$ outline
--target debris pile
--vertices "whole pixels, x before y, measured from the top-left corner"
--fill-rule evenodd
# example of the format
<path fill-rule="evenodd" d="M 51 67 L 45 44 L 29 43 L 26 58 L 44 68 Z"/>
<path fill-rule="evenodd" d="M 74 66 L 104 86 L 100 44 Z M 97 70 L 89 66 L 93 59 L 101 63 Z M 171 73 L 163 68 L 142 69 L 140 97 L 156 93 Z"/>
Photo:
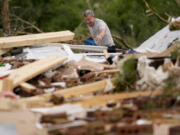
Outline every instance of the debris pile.
<path fill-rule="evenodd" d="M 96 134 L 117 135 L 138 135 L 145 134 L 150 135 L 179 134 L 180 105 L 179 76 L 180 66 L 179 61 L 180 55 L 179 50 L 180 42 L 173 42 L 169 48 L 160 53 L 146 53 L 124 54 L 122 52 L 114 54 L 107 53 L 106 48 L 100 47 L 76 46 L 58 43 L 49 43 L 52 42 L 59 42 L 72 40 L 74 34 L 66 31 L 65 32 L 46 34 L 37 40 L 38 35 L 18 38 L 18 42 L 13 36 L 13 41 L 5 39 L 0 40 L 0 48 L 7 53 L 3 55 L 0 60 L 0 89 L 1 93 L 0 104 L 0 120 L 3 130 L 11 129 L 13 133 L 22 135 L 27 134 L 32 135 L 37 134 L 57 135 L 61 134 L 66 135 L 92 135 Z M 21 128 L 22 123 L 26 123 L 30 128 L 26 131 Z M 10 93 L 15 95 L 15 99 L 5 97 L 11 97 Z M 77 50 L 82 53 L 75 53 L 71 50 Z M 7 124 L 3 117 L 8 117 Z M 22 126 L 27 129 L 26 124 Z M 5 51 L 3 48 L 9 48 Z M 22 51 L 13 51 L 18 49 Z"/>

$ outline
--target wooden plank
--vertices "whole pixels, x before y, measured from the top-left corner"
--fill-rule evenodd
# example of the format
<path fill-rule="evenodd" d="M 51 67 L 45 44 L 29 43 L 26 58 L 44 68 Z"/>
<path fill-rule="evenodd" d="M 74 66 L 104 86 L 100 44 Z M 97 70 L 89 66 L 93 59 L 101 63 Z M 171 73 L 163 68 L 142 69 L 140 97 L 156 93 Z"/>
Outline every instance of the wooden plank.
<path fill-rule="evenodd" d="M 153 91 L 134 92 L 129 92 L 116 94 L 102 95 L 91 97 L 86 98 L 78 101 L 74 101 L 70 103 L 76 104 L 80 104 L 84 107 L 86 108 L 95 107 L 106 106 L 109 101 L 113 101 L 113 102 L 117 103 L 123 100 L 131 98 L 144 97 L 153 96 L 157 96 L 162 94 L 162 91 L 160 90 L 155 90 Z"/>
<path fill-rule="evenodd" d="M 58 46 L 62 47 L 63 45 L 67 45 L 68 46 L 73 50 L 83 51 L 90 52 L 99 52 L 103 53 L 103 50 L 106 50 L 108 48 L 104 46 L 99 46 L 85 45 L 75 45 L 69 44 L 55 43 L 49 43 L 44 45 L 54 46 Z"/>
<path fill-rule="evenodd" d="M 107 84 L 107 81 L 109 80 L 103 80 L 101 81 L 100 81 L 88 84 L 78 86 L 67 89 L 54 92 L 54 94 L 59 94 L 66 98 L 69 98 L 78 96 L 87 94 L 103 90 L 106 88 Z"/>
<path fill-rule="evenodd" d="M 25 83 L 21 83 L 20 86 L 22 90 L 28 93 L 32 93 L 35 89 L 36 91 L 36 87 L 28 83 L 24 82 Z"/>
<path fill-rule="evenodd" d="M 32 63 L 26 65 L 20 68 L 19 68 L 12 72 L 10 74 L 6 79 L 12 80 L 12 86 L 13 84 L 12 88 L 14 88 L 21 84 L 21 83 L 25 82 L 42 73 L 58 65 L 63 63 L 63 62 L 68 59 L 67 58 L 63 58 L 56 56 L 52 56 L 48 57 L 44 59 L 36 61 Z"/>
<path fill-rule="evenodd" d="M 119 73 L 121 71 L 118 69 L 113 69 L 111 70 L 105 70 L 97 72 L 99 74 L 108 74 L 115 73 Z"/>
<path fill-rule="evenodd" d="M 104 56 L 104 53 L 81 53 L 86 55 L 89 56 Z M 122 55 L 122 53 L 107 53 L 111 56 Z"/>
<path fill-rule="evenodd" d="M 70 31 L 61 31 L 59 32 L 55 32 L 43 33 L 27 35 L 19 36 L 5 37 L 1 37 L 0 40 L 0 48 L 8 48 L 24 46 L 32 45 L 37 44 L 41 44 L 54 42 L 58 42 L 72 40 L 74 37 L 74 33 L 73 33 Z"/>
<path fill-rule="evenodd" d="M 88 45 L 90 46 L 86 45 L 69 45 L 72 50 L 76 50 L 90 52 L 99 52 L 103 53 L 104 52 L 102 51 L 107 49 L 107 47 L 101 46 L 92 46 Z"/>
<path fill-rule="evenodd" d="M 61 95 L 66 98 L 76 97 L 78 96 L 87 94 L 100 91 L 105 89 L 107 85 L 107 81 L 110 81 L 108 80 L 103 80 L 101 81 L 100 81 L 88 84 L 78 86 L 70 88 L 69 88 L 62 90 L 63 89 L 59 90 L 58 90 L 52 93 L 40 95 L 28 98 L 22 99 L 20 100 L 23 102 L 27 104 L 27 106 L 32 107 L 33 107 L 33 103 L 34 104 L 40 103 L 41 105 L 46 102 L 50 100 L 51 96 L 55 94 L 55 95 L 58 94 L 56 95 Z M 113 81 L 113 80 L 114 79 L 110 80 Z"/>
<path fill-rule="evenodd" d="M 126 58 L 138 58 L 142 56 L 146 56 L 151 58 L 156 56 L 158 53 L 136 53 L 132 54 L 123 54 L 122 56 Z"/>

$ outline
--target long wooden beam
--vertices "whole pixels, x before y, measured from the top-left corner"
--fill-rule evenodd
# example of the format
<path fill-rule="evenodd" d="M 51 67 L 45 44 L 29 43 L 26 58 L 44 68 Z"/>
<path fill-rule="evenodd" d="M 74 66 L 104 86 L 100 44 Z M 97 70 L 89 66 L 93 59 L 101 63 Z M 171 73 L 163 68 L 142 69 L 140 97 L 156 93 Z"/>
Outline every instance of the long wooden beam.
<path fill-rule="evenodd" d="M 107 86 L 108 81 L 114 81 L 113 79 L 111 80 L 104 80 L 88 84 L 77 86 L 70 88 L 69 88 L 62 90 L 63 89 L 59 90 L 58 90 L 52 93 L 40 95 L 28 98 L 22 99 L 20 100 L 23 102 L 27 104 L 27 106 L 32 107 L 38 103 L 40 103 L 40 105 L 44 103 L 49 101 L 53 94 L 54 95 L 61 95 L 65 98 L 77 97 L 78 96 L 88 94 L 95 92 L 97 92 L 105 89 Z"/>
<path fill-rule="evenodd" d="M 53 32 L 45 33 L 35 34 L 19 36 L 5 37 L 1 37 L 0 40 L 0 48 L 9 48 L 16 47 L 27 46 L 37 44 L 41 44 L 54 42 L 58 42 L 72 40 L 74 37 L 74 33 L 73 33 L 70 31 L 61 31 L 59 32 Z"/>
<path fill-rule="evenodd" d="M 110 101 L 114 101 L 112 102 L 117 103 L 123 100 L 131 98 L 144 97 L 153 96 L 157 96 L 162 94 L 162 91 L 160 90 L 156 90 L 152 91 L 147 91 L 133 92 L 129 92 L 116 94 L 102 95 L 90 97 L 77 101 L 70 102 L 70 103 L 75 104 L 80 104 L 84 107 L 86 108 L 95 107 L 99 107 L 107 105 L 107 103 Z"/>
<path fill-rule="evenodd" d="M 66 57 L 62 58 L 57 56 L 52 56 L 48 57 L 44 59 L 39 60 L 29 64 L 17 69 L 10 73 L 10 74 L 6 79 L 6 80 L 10 80 L 12 83 L 12 88 L 11 90 L 16 87 L 22 83 L 27 81 L 40 74 L 47 71 L 48 70 L 58 65 L 63 63 L 63 62 L 68 59 Z"/>

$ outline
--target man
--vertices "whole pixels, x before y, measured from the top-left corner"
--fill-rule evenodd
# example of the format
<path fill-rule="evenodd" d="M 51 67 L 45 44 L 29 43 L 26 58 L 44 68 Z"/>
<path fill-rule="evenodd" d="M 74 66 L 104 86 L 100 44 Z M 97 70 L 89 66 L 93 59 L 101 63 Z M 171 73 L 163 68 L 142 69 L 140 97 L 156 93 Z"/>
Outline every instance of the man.
<path fill-rule="evenodd" d="M 96 18 L 93 12 L 94 11 L 88 10 L 87 9 L 84 13 L 84 19 L 86 23 L 88 26 L 88 28 L 90 32 L 92 38 L 90 38 L 87 40 L 85 42 L 86 45 L 97 45 L 101 46 L 114 47 L 114 43 L 113 39 L 111 35 L 111 33 L 107 25 L 103 20 Z"/>

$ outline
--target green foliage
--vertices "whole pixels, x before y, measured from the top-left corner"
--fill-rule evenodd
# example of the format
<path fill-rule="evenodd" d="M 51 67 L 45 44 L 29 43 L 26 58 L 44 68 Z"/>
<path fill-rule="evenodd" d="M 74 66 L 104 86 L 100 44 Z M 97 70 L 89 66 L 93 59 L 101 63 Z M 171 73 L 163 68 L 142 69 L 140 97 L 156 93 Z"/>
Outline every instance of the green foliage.
<path fill-rule="evenodd" d="M 180 95 L 180 91 L 177 87 L 177 78 L 173 77 L 170 77 L 166 80 L 164 88 L 163 96 L 168 97 L 166 96 L 171 96 L 175 98 L 179 97 Z"/>
<path fill-rule="evenodd" d="M 135 59 L 128 59 L 128 60 L 124 62 L 123 67 L 123 71 L 122 75 L 117 75 L 116 86 L 117 86 L 116 90 L 117 92 L 126 90 L 127 89 L 132 90 L 134 89 L 135 91 L 134 84 L 136 82 L 137 78 L 137 60 Z"/>
<path fill-rule="evenodd" d="M 180 48 L 178 48 L 174 50 L 171 54 L 171 59 L 180 59 Z"/>
<path fill-rule="evenodd" d="M 120 92 L 126 90 L 126 86 L 125 81 L 123 75 L 117 75 L 116 78 L 116 85 L 115 83 L 116 87 L 115 90 L 116 92 Z"/>
<path fill-rule="evenodd" d="M 34 22 L 36 26 L 37 26 L 44 31 L 57 31 L 64 30 L 68 29 L 73 31 L 79 24 L 82 20 L 82 13 L 81 13 L 84 8 L 85 11 L 86 7 L 83 1 L 84 0 L 75 0 L 77 1 L 71 0 L 24 0 L 15 0 L 17 1 L 12 1 L 10 2 L 11 12 L 30 22 Z"/>
<path fill-rule="evenodd" d="M 0 67 L 4 67 L 5 65 L 0 63 Z"/>
<path fill-rule="evenodd" d="M 164 86 L 164 90 L 167 91 L 171 90 L 177 86 L 176 81 L 176 79 L 172 77 L 168 78 L 166 81 L 166 85 Z"/>
<path fill-rule="evenodd" d="M 139 109 L 143 110 L 154 109 L 158 107 L 156 101 L 153 101 L 152 99 L 149 101 L 144 103 Z"/>

